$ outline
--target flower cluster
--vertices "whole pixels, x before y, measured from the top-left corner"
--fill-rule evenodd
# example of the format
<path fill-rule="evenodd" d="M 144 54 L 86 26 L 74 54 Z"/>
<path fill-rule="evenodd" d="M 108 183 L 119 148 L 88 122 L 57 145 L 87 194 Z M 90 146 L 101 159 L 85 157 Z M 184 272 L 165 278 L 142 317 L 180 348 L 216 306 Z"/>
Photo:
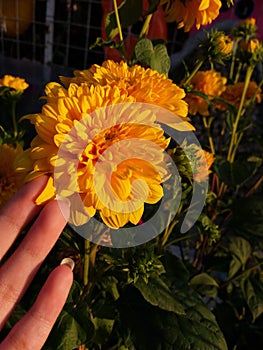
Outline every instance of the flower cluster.
<path fill-rule="evenodd" d="M 35 200 L 37 205 L 43 205 L 55 199 L 66 198 L 71 205 L 69 222 L 51 253 L 53 259 L 46 259 L 40 272 L 45 275 L 57 258 L 72 257 L 77 265 L 74 271 L 75 282 L 65 310 L 47 344 L 48 348 L 72 349 L 76 347 L 94 349 L 123 349 L 178 348 L 209 349 L 246 348 L 251 339 L 258 339 L 262 348 L 262 275 L 262 229 L 263 225 L 262 176 L 262 133 L 261 127 L 263 46 L 257 35 L 256 21 L 252 17 L 241 21 L 227 32 L 215 29 L 205 30 L 202 40 L 191 38 L 192 52 L 171 72 L 167 45 L 162 39 L 150 40 L 150 26 L 155 15 L 162 16 L 163 21 L 174 22 L 174 27 L 186 31 L 209 24 L 218 16 L 222 3 L 218 0 L 189 0 L 123 1 L 113 0 L 112 9 L 103 20 L 105 38 L 98 38 L 98 44 L 118 51 L 118 62 L 107 59 L 84 70 L 76 69 L 72 77 L 60 76 L 60 82 L 49 82 L 45 87 L 44 103 L 37 113 L 24 116 L 20 119 L 16 115 L 16 104 L 28 85 L 23 79 L 5 75 L 0 81 L 0 131 L 0 208 L 19 189 L 21 185 L 43 175 L 48 175 L 46 186 Z M 143 21 L 143 26 L 129 53 L 125 46 L 131 27 Z M 35 133 L 29 140 L 25 140 L 24 134 L 28 121 L 34 125 Z M 149 320 L 138 327 L 137 319 Z M 154 338 L 142 336 L 154 332 Z M 127 28 L 128 32 L 122 32 L 121 24 Z M 108 6 L 108 1 L 102 1 L 103 8 Z M 23 310 L 18 308 L 19 317 Z"/>

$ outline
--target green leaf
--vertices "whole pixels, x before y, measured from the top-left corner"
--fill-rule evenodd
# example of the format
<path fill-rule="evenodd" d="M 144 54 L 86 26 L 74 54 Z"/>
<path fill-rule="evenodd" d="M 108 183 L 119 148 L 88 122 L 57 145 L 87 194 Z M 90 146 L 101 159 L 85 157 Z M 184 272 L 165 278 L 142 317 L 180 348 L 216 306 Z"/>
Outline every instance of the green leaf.
<path fill-rule="evenodd" d="M 144 39 L 139 40 L 136 45 L 135 48 L 135 54 L 137 59 L 142 63 L 144 63 L 148 65 L 150 64 L 151 55 L 153 54 L 153 45 L 151 40 L 146 38 L 142 38 Z"/>
<path fill-rule="evenodd" d="M 81 308 L 81 307 L 76 308 L 72 305 L 67 304 L 61 313 L 46 343 L 43 349 L 46 350 L 70 350 L 75 348 L 83 344 L 93 336 L 94 332 L 94 327 L 89 317 L 88 312 L 86 307 Z"/>
<path fill-rule="evenodd" d="M 139 350 L 180 350 L 226 350 L 227 346 L 224 338 L 218 326 L 214 316 L 204 305 L 200 297 L 189 286 L 181 290 L 177 295 L 179 300 L 186 309 L 186 315 L 179 315 L 173 312 L 163 310 L 148 303 L 142 297 L 134 288 L 130 288 L 125 295 L 122 296 L 120 306 L 121 324 L 125 327 L 130 329 L 135 348 Z"/>
<path fill-rule="evenodd" d="M 96 317 L 95 316 L 92 321 L 95 327 L 95 334 L 93 337 L 92 341 L 98 344 L 102 344 L 106 342 L 108 339 L 112 331 L 115 320 L 111 319 L 104 319 Z"/>
<path fill-rule="evenodd" d="M 251 254 L 251 246 L 249 242 L 243 238 L 235 236 L 230 238 L 229 250 L 232 256 L 232 259 L 230 263 L 229 273 L 228 277 L 229 279 L 235 276 L 235 275 L 239 270 L 240 268 L 244 269 L 247 261 Z"/>
<path fill-rule="evenodd" d="M 245 267 L 247 260 L 250 257 L 251 253 L 251 246 L 249 242 L 243 238 L 241 237 L 233 236 L 235 237 L 230 237 L 229 251 L 240 260 L 242 267 Z"/>
<path fill-rule="evenodd" d="M 181 304 L 177 301 L 175 297 L 172 293 L 169 288 L 165 283 L 160 277 L 156 276 L 155 278 L 149 278 L 148 283 L 146 283 L 140 278 L 134 285 L 141 293 L 145 300 L 151 304 L 160 308 L 161 309 L 173 312 L 177 314 L 183 315 L 185 314 L 184 309 Z"/>
<path fill-rule="evenodd" d="M 231 187 L 236 187 L 234 186 L 240 185 L 250 178 L 257 170 L 257 164 L 254 162 L 249 161 L 245 160 L 238 160 L 233 163 L 228 162 L 230 161 L 225 160 L 223 161 L 217 162 L 215 165 L 215 170 L 221 181 L 222 181 L 227 185 Z"/>
<path fill-rule="evenodd" d="M 162 74 L 163 73 L 167 75 L 169 71 L 170 67 L 170 59 L 165 45 L 161 44 L 156 44 L 158 45 L 153 46 L 152 41 L 146 38 L 142 38 L 144 39 L 139 40 L 136 45 L 135 48 L 135 55 L 137 59 L 141 63 L 149 66 L 153 69 L 157 71 Z"/>
<path fill-rule="evenodd" d="M 115 42 L 116 41 L 109 39 L 111 40 L 105 40 L 102 38 L 101 37 L 97 37 L 95 42 L 91 45 L 90 45 L 89 49 L 91 50 L 98 46 L 98 47 L 102 47 L 104 46 L 113 48 L 117 48 L 121 45 Z"/>
<path fill-rule="evenodd" d="M 154 46 L 153 51 L 154 51 L 151 57 L 150 62 L 150 67 L 155 70 L 159 72 L 160 74 L 164 74 L 168 75 L 168 74 L 170 67 L 170 60 L 169 55 L 168 55 L 166 46 L 163 44 L 158 44 Z"/>
<path fill-rule="evenodd" d="M 208 95 L 201 91 L 197 90 L 191 90 L 188 92 L 194 95 L 198 96 L 204 99 L 207 104 L 211 106 L 215 105 L 216 104 L 212 101 L 211 100 Z"/>
<path fill-rule="evenodd" d="M 186 285 L 187 285 L 190 276 L 189 272 L 186 267 L 182 260 L 177 257 L 174 255 L 165 251 L 164 254 L 163 261 L 166 273 L 165 274 L 167 279 L 169 280 L 171 284 L 176 284 L 177 286 Z"/>
<path fill-rule="evenodd" d="M 117 285 L 118 283 L 118 279 L 113 276 L 104 276 L 102 283 L 102 284 L 106 291 L 110 293 L 115 301 L 116 300 L 119 298 L 119 293 Z"/>
<path fill-rule="evenodd" d="M 126 28 L 133 24 L 134 24 L 138 21 L 142 14 L 142 0 L 124 0 L 118 7 L 118 11 L 121 25 L 122 29 Z M 116 19 L 115 12 L 113 11 L 109 13 L 108 13 L 105 18 L 105 25 L 106 29 L 107 39 L 111 39 L 115 37 L 118 33 L 118 29 Z"/>
<path fill-rule="evenodd" d="M 241 289 L 251 312 L 253 317 L 253 321 L 255 321 L 263 312 L 263 287 L 261 282 L 259 281 L 254 277 L 250 278 L 242 279 L 241 284 Z"/>
<path fill-rule="evenodd" d="M 247 238 L 250 242 L 253 241 L 257 244 L 259 238 L 263 239 L 263 199 L 262 195 L 258 194 L 250 197 L 244 198 L 240 198 L 234 201 L 232 208 L 233 214 L 230 224 L 231 228 L 237 233 Z"/>
<path fill-rule="evenodd" d="M 218 284 L 213 277 L 206 273 L 201 273 L 197 275 L 196 275 L 190 280 L 189 284 L 195 288 L 199 293 L 207 295 L 212 297 L 216 297 L 218 289 Z"/>

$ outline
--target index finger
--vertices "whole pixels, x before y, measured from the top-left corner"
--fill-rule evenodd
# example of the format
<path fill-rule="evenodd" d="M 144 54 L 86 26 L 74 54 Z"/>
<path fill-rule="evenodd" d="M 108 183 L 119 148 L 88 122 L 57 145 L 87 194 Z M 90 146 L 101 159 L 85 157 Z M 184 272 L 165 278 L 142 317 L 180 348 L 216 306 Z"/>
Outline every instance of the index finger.
<path fill-rule="evenodd" d="M 21 231 L 37 214 L 40 211 L 41 207 L 35 204 L 35 200 L 39 194 L 44 188 L 47 182 L 48 176 L 42 176 L 24 185 L 5 206 L 1 209 L 0 214 L 0 229 L 1 227 L 0 236 L 1 241 L 0 248 L 0 261 L 11 246 Z"/>

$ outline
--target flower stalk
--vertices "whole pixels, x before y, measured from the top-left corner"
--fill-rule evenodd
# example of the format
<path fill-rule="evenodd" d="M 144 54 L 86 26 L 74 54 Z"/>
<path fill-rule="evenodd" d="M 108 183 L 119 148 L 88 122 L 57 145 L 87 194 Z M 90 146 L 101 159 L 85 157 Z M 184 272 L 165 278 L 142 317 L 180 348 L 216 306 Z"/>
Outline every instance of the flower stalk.
<path fill-rule="evenodd" d="M 144 37 L 145 34 L 146 36 L 149 30 L 150 22 L 153 15 L 154 14 L 148 14 L 146 18 L 140 33 L 139 36 L 140 40 L 143 36 Z"/>
<path fill-rule="evenodd" d="M 118 11 L 118 7 L 117 0 L 113 0 L 114 8 L 114 9 L 116 20 L 117 25 L 120 39 L 121 42 L 123 42 L 123 37 L 121 25 Z"/>
<path fill-rule="evenodd" d="M 191 73 L 183 83 L 183 85 L 185 85 L 189 84 L 194 75 L 197 73 L 203 64 L 204 62 L 203 58 L 201 61 L 200 59 Z"/>
<path fill-rule="evenodd" d="M 89 276 L 90 258 L 90 241 L 86 240 L 85 239 L 84 248 L 84 263 L 83 280 L 84 286 L 87 286 L 89 281 Z"/>
<path fill-rule="evenodd" d="M 239 123 L 242 113 L 243 107 L 245 102 L 246 94 L 250 80 L 251 77 L 254 69 L 254 67 L 249 66 L 247 70 L 245 79 L 244 86 L 240 102 L 238 109 L 236 118 L 233 125 L 232 134 L 229 148 L 228 152 L 227 159 L 229 162 L 233 163 L 235 158 L 236 152 L 236 146 L 238 142 L 238 127 Z"/>
<path fill-rule="evenodd" d="M 13 129 L 14 139 L 16 139 L 18 135 L 18 129 L 16 117 L 16 101 L 12 101 L 11 104 L 11 111 L 12 119 Z"/>
<path fill-rule="evenodd" d="M 209 123 L 207 122 L 207 118 L 204 116 L 202 117 L 204 126 L 207 131 L 208 135 L 208 138 L 212 154 L 215 155 L 215 148 L 212 136 L 211 135 L 211 129 L 210 131 L 211 122 Z"/>

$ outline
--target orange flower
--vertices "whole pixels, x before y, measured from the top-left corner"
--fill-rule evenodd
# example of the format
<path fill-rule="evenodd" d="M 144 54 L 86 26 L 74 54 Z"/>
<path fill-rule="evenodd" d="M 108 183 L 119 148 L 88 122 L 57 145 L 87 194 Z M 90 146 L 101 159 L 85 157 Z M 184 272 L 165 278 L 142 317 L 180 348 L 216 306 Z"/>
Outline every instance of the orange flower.
<path fill-rule="evenodd" d="M 164 131 L 156 121 L 156 115 L 147 109 L 142 109 L 138 104 L 130 103 L 136 100 L 127 94 L 116 86 L 89 86 L 84 83 L 78 85 L 72 82 L 67 89 L 56 83 L 51 83 L 46 86 L 47 102 L 43 107 L 41 113 L 27 116 L 34 125 L 38 134 L 32 142 L 31 147 L 17 161 L 17 171 L 26 174 L 26 182 L 43 174 L 49 174 L 50 178 L 45 188 L 36 201 L 37 205 L 49 201 L 57 194 L 75 202 L 76 195 L 80 196 L 85 210 L 85 214 L 78 208 L 73 208 L 70 220 L 77 225 L 83 224 L 83 214 L 87 222 L 98 211 L 104 223 L 113 228 L 119 228 L 129 222 L 137 224 L 142 216 L 144 209 L 144 203 L 155 204 L 163 197 L 163 190 L 161 184 L 165 180 L 166 173 L 163 162 L 163 153 L 169 142 L 164 135 Z M 142 154 L 146 154 L 150 163 L 140 158 Z M 74 154 L 77 160 L 76 166 L 71 165 Z M 101 163 L 105 166 L 101 171 L 95 171 Z M 111 152 L 108 160 L 106 160 L 106 152 Z M 137 140 L 144 140 L 143 147 Z M 114 145 L 116 151 L 110 151 Z M 107 195 L 113 192 L 113 196 Z"/>
<path fill-rule="evenodd" d="M 226 102 L 230 103 L 236 107 L 238 107 L 240 103 L 241 98 L 244 87 L 244 82 L 239 82 L 233 85 L 227 85 L 225 91 L 222 93 L 221 98 L 225 100 Z M 258 85 L 254 81 L 250 81 L 246 92 L 246 99 L 249 100 L 256 94 L 256 99 L 257 103 L 261 103 L 261 88 L 258 89 Z M 226 104 L 223 103 L 218 101 L 215 107 L 221 110 L 226 110 L 227 108 Z"/>
<path fill-rule="evenodd" d="M 205 25 L 209 24 L 219 15 L 219 11 L 222 5 L 220 0 L 183 0 L 185 1 L 177 0 L 162 0 L 160 4 L 165 5 L 165 13 L 167 22 L 176 22 L 179 28 L 184 27 L 184 31 L 188 32 L 195 24 L 197 29 L 199 29 L 201 25 Z"/>
<path fill-rule="evenodd" d="M 233 42 L 231 38 L 229 36 L 225 35 L 222 35 L 218 37 L 217 42 L 218 46 L 218 50 L 222 53 L 226 55 L 230 54 L 232 50 L 233 46 Z"/>
<path fill-rule="evenodd" d="M 156 71 L 149 68 L 146 69 L 138 65 L 130 67 L 123 61 L 118 63 L 111 60 L 106 60 L 101 66 L 94 64 L 90 69 L 80 71 L 76 70 L 74 73 L 75 76 L 71 78 L 67 77 L 60 77 L 63 84 L 67 87 L 72 82 L 77 83 L 79 86 L 83 81 L 90 86 L 92 85 L 109 86 L 117 86 L 121 93 L 126 94 L 133 97 L 136 102 L 143 102 L 153 104 L 167 109 L 171 111 L 182 119 L 182 123 L 175 122 L 174 119 L 165 120 L 157 115 L 157 121 L 165 123 L 178 130 L 194 129 L 187 121 L 188 108 L 187 103 L 182 99 L 186 96 L 184 90 L 179 87 L 167 78 L 165 74 L 161 74 Z"/>
<path fill-rule="evenodd" d="M 197 72 L 191 80 L 190 83 L 194 87 L 191 89 L 204 93 L 210 101 L 213 100 L 213 96 L 220 96 L 225 89 L 225 85 L 227 81 L 226 77 L 222 77 L 220 73 L 213 70 L 206 71 L 201 71 Z M 193 115 L 199 113 L 204 116 L 209 116 L 208 106 L 208 102 L 202 97 L 192 93 L 188 93 L 185 99 L 189 106 L 189 113 Z"/>
<path fill-rule="evenodd" d="M 242 20 L 239 21 L 239 26 L 242 25 L 256 26 L 256 19 L 252 17 L 250 18 L 249 18 Z"/>
<path fill-rule="evenodd" d="M 259 40 L 254 38 L 255 39 L 248 40 L 250 41 L 241 40 L 238 45 L 240 46 L 238 47 L 244 51 L 247 51 L 251 53 L 255 52 L 260 46 L 260 44 Z"/>
<path fill-rule="evenodd" d="M 3 75 L 5 76 L 1 79 L 0 80 L 0 86 L 4 86 L 12 88 L 19 91 L 23 91 L 30 85 L 24 81 L 26 80 L 18 77 L 15 77 L 11 75 Z"/>

